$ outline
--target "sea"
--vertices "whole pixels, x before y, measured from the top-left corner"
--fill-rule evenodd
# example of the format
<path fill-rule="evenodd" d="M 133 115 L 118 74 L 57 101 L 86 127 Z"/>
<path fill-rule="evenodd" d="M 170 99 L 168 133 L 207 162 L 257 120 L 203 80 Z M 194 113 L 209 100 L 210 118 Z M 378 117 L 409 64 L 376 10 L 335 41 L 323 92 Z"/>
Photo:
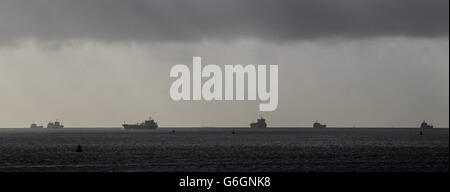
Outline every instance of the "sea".
<path fill-rule="evenodd" d="M 231 172 L 449 172 L 449 129 L 436 129 L 424 130 L 421 136 L 418 128 L 331 128 L 323 129 L 301 128 L 276 128 L 260 129 L 238 128 L 217 128 L 161 128 L 154 130 L 126 130 L 118 128 L 65 128 L 60 130 L 42 129 L 0 129 L 0 171 L 13 172 L 47 171 L 54 172 L 71 172 L 75 171 L 90 172 Z M 83 152 L 75 152 L 79 144 Z"/>

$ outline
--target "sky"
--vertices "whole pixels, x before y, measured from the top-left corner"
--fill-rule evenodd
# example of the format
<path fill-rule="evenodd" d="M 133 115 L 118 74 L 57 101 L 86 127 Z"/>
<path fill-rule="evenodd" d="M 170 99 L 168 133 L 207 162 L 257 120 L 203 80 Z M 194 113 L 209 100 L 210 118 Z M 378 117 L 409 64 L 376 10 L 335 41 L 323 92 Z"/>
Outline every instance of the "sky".
<path fill-rule="evenodd" d="M 317 120 L 332 126 L 369 127 L 417 127 L 422 120 L 426 120 L 438 127 L 449 127 L 449 0 L 283 0 L 279 1 L 263 0 L 190 0 L 186 1 L 164 0 L 32 0 L 1 0 L 0 6 L 0 127 L 27 127 L 33 122 L 44 125 L 51 120 L 59 119 L 68 127 L 119 127 L 123 121 L 136 122 L 151 116 L 162 126 L 247 126 L 259 116 L 259 101 L 173 101 L 168 92 L 174 79 L 169 76 L 170 68 L 178 63 L 192 67 L 192 56 L 202 56 L 203 64 L 230 65 L 279 65 L 279 105 L 275 111 L 262 113 L 271 127 L 310 126 Z"/>

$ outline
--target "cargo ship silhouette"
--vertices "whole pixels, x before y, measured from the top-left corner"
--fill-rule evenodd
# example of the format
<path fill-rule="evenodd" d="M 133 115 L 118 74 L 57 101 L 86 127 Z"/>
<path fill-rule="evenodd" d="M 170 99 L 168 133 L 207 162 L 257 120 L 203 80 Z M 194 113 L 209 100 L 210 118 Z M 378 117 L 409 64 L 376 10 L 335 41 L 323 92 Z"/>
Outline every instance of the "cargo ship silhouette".
<path fill-rule="evenodd" d="M 421 123 L 420 128 L 423 129 L 432 129 L 433 127 L 433 125 L 429 125 L 425 120 Z"/>
<path fill-rule="evenodd" d="M 313 122 L 313 128 L 316 129 L 323 129 L 327 127 L 328 126 L 324 124 L 320 124 L 317 120 L 314 124 Z"/>
<path fill-rule="evenodd" d="M 267 126 L 265 119 L 261 116 L 262 117 L 256 120 L 258 121 L 250 124 L 250 128 L 266 128 Z"/>
<path fill-rule="evenodd" d="M 54 123 L 50 121 L 47 126 L 48 129 L 60 129 L 64 128 L 64 124 L 63 126 L 57 119 Z"/>
<path fill-rule="evenodd" d="M 147 121 L 146 119 L 143 123 L 129 124 L 125 124 L 127 123 L 122 124 L 123 128 L 126 129 L 157 129 L 158 127 L 158 125 L 156 121 L 155 121 L 150 117 Z"/>
<path fill-rule="evenodd" d="M 42 125 L 38 126 L 36 123 L 32 123 L 30 126 L 30 128 L 34 128 L 32 129 L 37 128 L 43 128 L 43 126 Z"/>

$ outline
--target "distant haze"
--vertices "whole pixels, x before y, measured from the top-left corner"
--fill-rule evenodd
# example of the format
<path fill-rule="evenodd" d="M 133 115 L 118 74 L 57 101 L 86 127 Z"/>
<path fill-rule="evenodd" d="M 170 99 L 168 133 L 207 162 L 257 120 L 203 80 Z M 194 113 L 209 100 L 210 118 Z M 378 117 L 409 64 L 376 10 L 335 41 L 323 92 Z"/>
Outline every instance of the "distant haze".
<path fill-rule="evenodd" d="M 279 104 L 276 111 L 262 114 L 271 126 L 311 126 L 313 121 L 318 120 L 331 126 L 404 127 L 417 126 L 424 119 L 439 127 L 449 127 L 449 0 L 308 0 L 304 1 L 284 0 L 280 1 L 264 0 L 153 1 L 137 0 L 126 1 L 116 0 L 1 0 L 0 5 L 0 127 L 26 127 L 33 122 L 43 124 L 58 118 L 68 127 L 118 127 L 123 121 L 136 122 L 152 116 L 162 126 L 246 126 L 258 117 L 258 101 L 194 101 L 174 102 L 169 95 L 170 84 L 174 81 L 169 76 L 170 67 L 177 64 L 192 66 L 192 56 L 201 56 L 204 64 L 228 65 L 243 64 L 266 65 L 279 64 Z"/>

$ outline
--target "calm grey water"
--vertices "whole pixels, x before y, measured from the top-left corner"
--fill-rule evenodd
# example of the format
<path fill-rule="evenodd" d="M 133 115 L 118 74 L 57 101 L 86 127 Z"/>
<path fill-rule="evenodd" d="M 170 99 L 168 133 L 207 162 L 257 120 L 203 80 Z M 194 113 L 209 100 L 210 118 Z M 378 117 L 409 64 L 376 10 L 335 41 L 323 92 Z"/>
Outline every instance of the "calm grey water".
<path fill-rule="evenodd" d="M 328 129 L 323 130 L 303 129 L 272 129 L 258 130 L 227 128 L 196 128 L 181 128 L 175 129 L 163 128 L 156 130 L 104 129 L 66 129 L 60 130 L 0 129 L 0 171 L 303 171 L 438 171 L 449 172 L 449 129 L 425 130 L 424 135 L 420 137 L 418 129 Z M 75 152 L 78 143 L 82 145 L 84 152 L 80 153 Z"/>

